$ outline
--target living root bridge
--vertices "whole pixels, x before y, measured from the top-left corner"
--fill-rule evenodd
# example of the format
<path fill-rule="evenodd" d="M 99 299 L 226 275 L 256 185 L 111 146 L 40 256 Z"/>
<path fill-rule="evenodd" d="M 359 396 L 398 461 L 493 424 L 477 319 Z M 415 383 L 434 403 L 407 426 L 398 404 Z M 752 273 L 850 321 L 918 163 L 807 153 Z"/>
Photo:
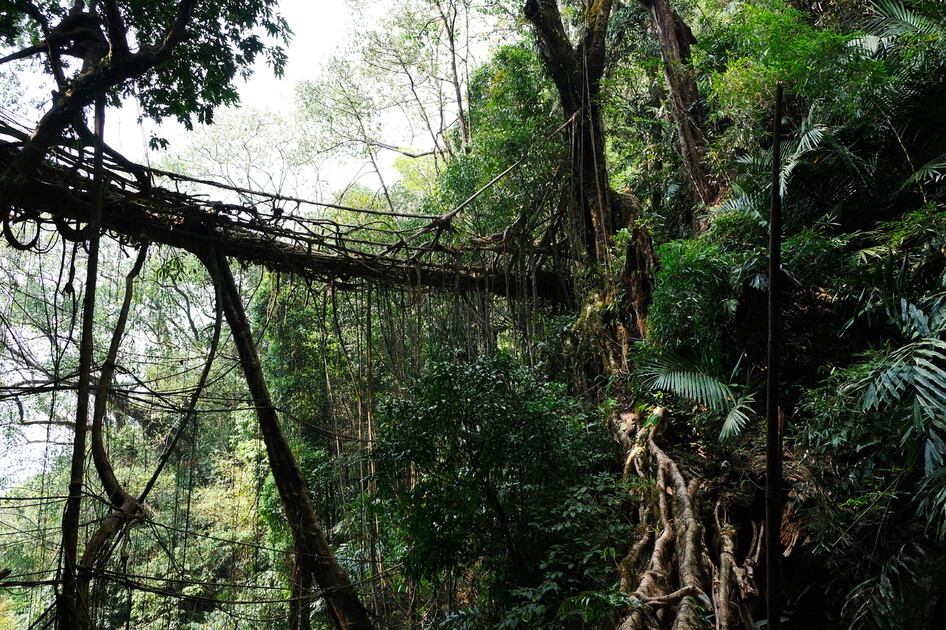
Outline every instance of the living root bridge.
<path fill-rule="evenodd" d="M 571 293 L 562 275 L 537 268 L 526 274 L 490 264 L 481 266 L 424 262 L 416 249 L 403 259 L 377 252 L 395 249 L 390 243 L 357 242 L 338 231 L 319 229 L 313 221 L 260 216 L 254 208 L 209 202 L 161 188 L 153 188 L 143 195 L 137 180 L 113 168 L 110 172 L 100 221 L 103 229 L 137 242 L 142 239 L 197 253 L 211 249 L 226 257 L 322 282 L 365 278 L 378 284 L 422 287 L 461 292 L 477 291 L 515 298 L 539 298 L 557 302 L 569 302 Z M 94 187 L 89 176 L 80 170 L 81 160 L 71 157 L 65 164 L 43 163 L 29 184 L 9 187 L 3 203 L 14 215 L 4 212 L 4 233 L 9 236 L 11 225 L 22 225 L 25 232 L 43 229 L 43 225 L 53 225 L 69 240 L 85 240 L 87 234 L 69 226 L 69 222 L 87 222 L 92 215 Z M 0 172 L 7 170 L 19 148 L 19 142 L 0 142 Z M 218 208 L 245 210 L 232 216 L 214 210 Z M 32 245 L 36 241 L 27 236 L 20 245 Z M 290 221 L 298 229 L 285 229 Z M 341 226 L 323 220 L 322 225 Z"/>
<path fill-rule="evenodd" d="M 715 616 L 715 627 L 721 630 L 738 629 L 752 630 L 755 626 L 751 614 L 751 606 L 758 593 L 752 578 L 760 550 L 760 532 L 755 528 L 749 552 L 741 565 L 736 562 L 735 528 L 720 518 L 720 505 L 715 508 L 716 553 L 712 554 L 707 545 L 698 478 L 686 480 L 676 463 L 657 445 L 656 438 L 666 421 L 666 408 L 655 409 L 649 421 L 641 426 L 636 415 L 627 413 L 617 419 L 618 433 L 628 452 L 624 474 L 655 480 L 655 488 L 642 499 L 640 510 L 639 537 L 620 564 L 620 588 L 628 597 L 631 607 L 619 630 L 648 630 L 658 628 L 685 630 L 710 627 L 707 616 Z"/>

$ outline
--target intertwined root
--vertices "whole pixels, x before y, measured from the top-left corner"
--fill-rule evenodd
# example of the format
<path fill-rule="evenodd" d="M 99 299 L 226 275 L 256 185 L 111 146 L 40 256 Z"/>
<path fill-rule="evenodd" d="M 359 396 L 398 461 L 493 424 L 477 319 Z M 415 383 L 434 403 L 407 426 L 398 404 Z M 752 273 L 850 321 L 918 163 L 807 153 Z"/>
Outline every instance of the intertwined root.
<path fill-rule="evenodd" d="M 656 408 L 651 418 L 655 421 L 643 427 L 637 427 L 637 416 L 623 413 L 618 420 L 619 435 L 628 451 L 624 474 L 656 479 L 654 492 L 644 497 L 640 509 L 639 537 L 620 564 L 620 588 L 627 594 L 631 610 L 620 626 L 620 630 L 640 630 L 662 627 L 684 629 L 707 627 L 713 617 L 717 629 L 755 628 L 748 606 L 758 593 L 753 580 L 753 573 L 758 560 L 762 529 L 753 524 L 753 538 L 749 553 L 740 565 L 736 558 L 737 549 L 736 530 L 727 520 L 718 502 L 714 511 L 714 537 L 717 561 L 711 557 L 700 512 L 700 484 L 698 479 L 686 480 L 676 464 L 655 442 L 655 437 L 666 416 L 666 408 Z"/>

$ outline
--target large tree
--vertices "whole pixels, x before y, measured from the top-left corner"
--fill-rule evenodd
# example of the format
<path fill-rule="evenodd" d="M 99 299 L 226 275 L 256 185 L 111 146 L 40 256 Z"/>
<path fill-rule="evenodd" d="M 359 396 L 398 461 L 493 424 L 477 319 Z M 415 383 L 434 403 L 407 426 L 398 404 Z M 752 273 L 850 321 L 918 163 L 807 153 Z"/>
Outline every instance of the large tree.
<path fill-rule="evenodd" d="M 668 95 L 677 130 L 681 158 L 693 192 L 694 201 L 698 204 L 709 204 L 714 201 L 719 188 L 708 175 L 704 161 L 706 140 L 697 84 L 690 68 L 691 46 L 696 40 L 690 28 L 670 5 L 669 0 L 641 0 L 641 4 L 647 8 L 653 20 L 653 25 L 661 52 Z"/>
<path fill-rule="evenodd" d="M 544 63 L 557 89 L 565 121 L 571 159 L 570 167 L 571 186 L 568 190 L 572 233 L 582 241 L 578 249 L 583 249 L 589 260 L 604 266 L 609 260 L 613 234 L 617 229 L 628 227 L 632 233 L 627 259 L 627 281 L 637 333 L 642 337 L 646 334 L 646 315 L 650 297 L 654 259 L 652 246 L 647 231 L 636 223 L 638 205 L 633 197 L 613 190 L 609 181 L 602 113 L 602 85 L 607 59 L 607 33 L 612 7 L 612 0 L 582 0 L 576 42 L 569 37 L 557 0 L 527 0 L 524 6 L 525 17 L 533 24 Z"/>
<path fill-rule="evenodd" d="M 541 53 L 547 69 L 556 86 L 565 120 L 569 123 L 567 131 L 572 159 L 573 190 L 576 196 L 573 205 L 573 221 L 581 227 L 586 252 L 593 261 L 605 262 L 615 222 L 625 201 L 612 190 L 608 178 L 601 107 L 601 85 L 606 59 L 606 34 L 612 4 L 610 0 L 595 1 L 587 0 L 582 3 L 581 26 L 578 41 L 573 43 L 566 32 L 557 0 L 527 0 L 524 7 L 524 15 L 534 26 Z"/>

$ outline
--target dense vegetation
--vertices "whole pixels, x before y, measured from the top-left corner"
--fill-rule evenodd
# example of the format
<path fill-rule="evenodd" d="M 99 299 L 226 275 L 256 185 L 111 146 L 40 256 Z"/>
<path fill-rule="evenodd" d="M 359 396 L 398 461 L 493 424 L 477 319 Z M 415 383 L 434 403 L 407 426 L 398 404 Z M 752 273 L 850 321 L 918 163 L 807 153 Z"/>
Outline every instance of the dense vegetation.
<path fill-rule="evenodd" d="M 287 29 L 273 2 L 89 2 L 112 49 L 75 67 L 48 43 L 69 9 L 56 3 L 1 1 L 0 36 L 11 52 L 47 39 L 42 63 L 58 91 L 32 138 L 3 122 L 3 215 L 0 414 L 8 464 L 0 474 L 0 628 L 193 628 L 750 628 L 765 618 L 763 524 L 768 233 L 772 195 L 783 201 L 779 402 L 784 444 L 780 587 L 784 625 L 813 628 L 936 628 L 946 616 L 946 9 L 936 0 L 602 2 L 413 0 L 361 24 L 346 52 L 298 88 L 292 115 L 217 109 L 237 102 L 233 81 L 259 56 L 281 73 Z M 215 123 L 165 154 L 163 166 L 184 176 L 157 182 L 214 199 L 214 213 L 243 208 L 251 225 L 273 225 L 270 241 L 304 229 L 362 263 L 395 257 L 417 275 L 340 273 L 319 279 L 212 249 L 196 251 L 96 223 L 109 208 L 100 201 L 88 232 L 21 201 L 55 146 L 93 148 L 84 110 L 119 104 L 118 96 L 139 98 L 144 115 Z M 779 83 L 785 91 L 777 191 L 772 185 L 774 100 Z M 312 182 L 329 162 L 369 173 L 346 187 Z M 25 108 L 4 60 L 3 108 Z M 455 284 L 422 283 L 422 262 L 456 274 Z M 188 178 L 223 182 L 229 189 L 209 188 Z M 476 271 L 495 280 L 463 285 Z"/>

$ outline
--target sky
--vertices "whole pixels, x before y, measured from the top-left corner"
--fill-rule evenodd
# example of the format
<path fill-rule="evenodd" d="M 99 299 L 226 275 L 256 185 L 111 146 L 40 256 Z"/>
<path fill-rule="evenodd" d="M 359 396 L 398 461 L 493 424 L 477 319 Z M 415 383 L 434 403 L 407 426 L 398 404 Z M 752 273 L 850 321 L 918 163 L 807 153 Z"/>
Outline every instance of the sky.
<path fill-rule="evenodd" d="M 353 21 L 353 11 L 348 0 L 315 3 L 310 0 L 280 0 L 278 10 L 287 20 L 294 35 L 287 48 L 288 62 L 284 78 L 278 80 L 264 63 L 259 63 L 249 81 L 238 86 L 243 105 L 265 110 L 287 111 L 292 107 L 294 86 L 299 82 L 317 76 L 319 69 L 335 51 L 344 46 Z M 147 138 L 155 128 L 154 122 L 146 121 L 144 131 L 138 123 L 139 112 L 134 102 L 127 102 L 121 110 L 108 112 L 106 128 L 107 142 L 133 160 L 143 160 L 146 156 Z M 28 127 L 34 126 L 49 104 L 49 82 L 46 76 L 31 76 L 22 72 L 14 77 L 0 77 L 7 83 L 0 88 L 35 102 L 37 106 L 20 121 Z M 172 139 L 184 133 L 183 127 L 167 120 L 157 131 L 157 135 Z M 390 0 L 372 3 L 362 3 L 371 10 L 386 5 Z M 8 72 L 14 71 L 12 65 L 0 69 Z"/>
<path fill-rule="evenodd" d="M 284 79 L 275 78 L 269 68 L 264 65 L 258 68 L 251 79 L 241 90 L 241 99 L 245 105 L 262 108 L 288 109 L 291 104 L 294 85 L 303 80 L 314 78 L 321 64 L 328 60 L 329 56 L 345 43 L 351 24 L 350 12 L 345 1 L 314 3 L 310 0 L 280 0 L 279 9 L 295 34 L 287 50 L 289 60 Z"/>
<path fill-rule="evenodd" d="M 267 111 L 288 112 L 293 108 L 295 86 L 303 80 L 317 78 L 320 71 L 334 53 L 343 52 L 354 30 L 364 28 L 390 9 L 397 0 L 344 0 L 332 2 L 314 2 L 310 0 L 279 0 L 278 10 L 287 21 L 294 34 L 287 48 L 287 65 L 283 78 L 276 78 L 264 62 L 258 63 L 249 81 L 237 83 L 242 106 Z M 159 125 L 149 119 L 139 122 L 140 110 L 134 99 L 129 99 L 120 110 L 110 110 L 106 115 L 106 142 L 131 160 L 152 166 L 160 166 L 165 156 L 187 150 L 189 140 L 187 130 L 174 120 L 165 120 Z M 336 159 L 320 173 L 332 191 L 343 189 L 355 179 L 371 187 L 377 187 L 376 175 L 359 164 Z M 25 127 L 33 127 L 49 104 L 50 84 L 48 77 L 33 78 L 22 75 L 23 89 L 12 87 L 6 91 L 24 93 L 41 105 L 22 121 Z M 395 153 L 384 151 L 379 156 L 380 168 L 387 184 L 401 177 L 394 168 Z M 171 144 L 171 152 L 153 151 L 147 146 L 151 136 L 168 139 Z M 397 145 L 398 124 L 387 124 L 388 130 L 395 129 L 394 136 L 385 139 Z M 217 118 L 227 115 L 225 111 L 217 111 Z M 0 98 L 4 89 L 0 84 Z"/>
<path fill-rule="evenodd" d="M 271 111 L 288 111 L 292 107 L 294 88 L 300 81 L 314 78 L 322 66 L 334 52 L 344 45 L 351 26 L 352 12 L 346 1 L 316 2 L 309 0 L 280 0 L 278 10 L 287 21 L 294 34 L 287 49 L 288 61 L 284 77 L 276 78 L 269 67 L 262 63 L 257 64 L 249 81 L 239 86 L 242 106 Z M 152 121 L 145 121 L 143 130 L 137 121 L 138 113 L 135 103 L 128 103 L 105 125 L 109 144 L 133 160 L 142 161 L 155 157 L 147 148 L 147 140 L 152 131 L 174 142 L 183 138 L 186 133 L 182 126 L 173 121 L 166 121 L 158 128 Z"/>

